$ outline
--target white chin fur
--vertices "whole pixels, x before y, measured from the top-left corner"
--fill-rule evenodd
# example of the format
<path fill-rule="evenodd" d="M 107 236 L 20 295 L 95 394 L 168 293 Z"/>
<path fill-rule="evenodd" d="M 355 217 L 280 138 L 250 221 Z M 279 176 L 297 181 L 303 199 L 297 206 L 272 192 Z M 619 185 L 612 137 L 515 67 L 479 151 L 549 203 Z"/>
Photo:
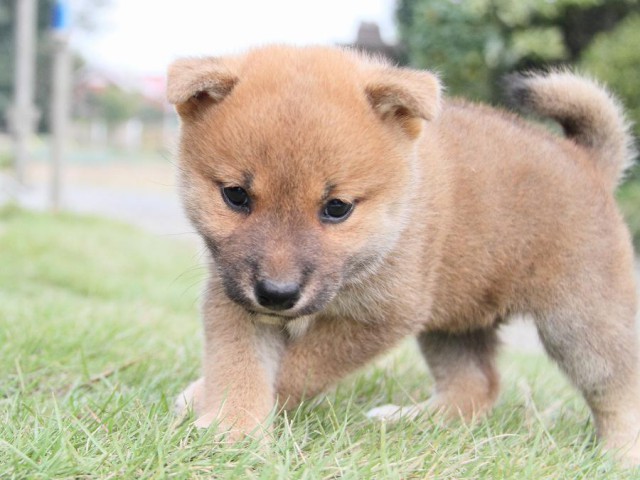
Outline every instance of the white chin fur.
<path fill-rule="evenodd" d="M 303 316 L 287 322 L 285 326 L 289 335 L 291 339 L 296 339 L 300 337 L 305 334 L 311 325 L 313 317 L 311 316 Z"/>
<path fill-rule="evenodd" d="M 290 338 L 294 340 L 304 335 L 308 330 L 312 323 L 314 317 L 312 315 L 299 317 L 289 320 L 285 319 L 285 318 L 259 314 L 254 316 L 254 320 L 259 323 L 285 328 Z"/>
<path fill-rule="evenodd" d="M 281 326 L 285 325 L 285 319 L 275 316 L 260 314 L 254 316 L 255 321 L 264 324 L 270 325 Z"/>

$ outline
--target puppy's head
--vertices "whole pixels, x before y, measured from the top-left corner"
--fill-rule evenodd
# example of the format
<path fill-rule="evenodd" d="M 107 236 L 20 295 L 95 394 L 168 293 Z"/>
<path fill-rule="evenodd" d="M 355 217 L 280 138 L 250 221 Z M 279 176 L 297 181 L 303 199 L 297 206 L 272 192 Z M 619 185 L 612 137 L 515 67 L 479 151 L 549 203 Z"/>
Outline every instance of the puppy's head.
<path fill-rule="evenodd" d="M 438 113 L 441 91 L 436 77 L 426 72 L 398 69 L 347 51 L 325 48 L 269 47 L 252 51 L 241 57 L 178 60 L 169 68 L 168 95 L 182 119 L 180 150 L 182 193 L 188 215 L 209 246 L 228 296 L 251 311 L 290 319 L 322 309 L 345 286 L 373 273 L 397 243 L 400 234 L 406 225 L 417 173 L 416 143 L 426 123 Z"/>

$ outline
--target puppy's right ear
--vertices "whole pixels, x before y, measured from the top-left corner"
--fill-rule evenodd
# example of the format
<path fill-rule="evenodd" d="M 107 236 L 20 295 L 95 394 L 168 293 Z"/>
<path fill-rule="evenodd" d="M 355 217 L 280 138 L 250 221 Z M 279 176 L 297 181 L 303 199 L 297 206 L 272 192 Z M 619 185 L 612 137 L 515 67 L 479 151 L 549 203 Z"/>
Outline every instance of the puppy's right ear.
<path fill-rule="evenodd" d="M 369 75 L 369 83 L 366 88 L 366 92 L 369 102 L 379 116 L 386 120 L 390 120 L 399 125 L 410 138 L 415 140 L 422 130 L 424 120 L 430 121 L 437 117 L 441 108 L 441 93 L 442 87 L 437 77 L 430 72 L 403 68 L 393 68 L 387 67 L 373 70 Z"/>
<path fill-rule="evenodd" d="M 233 89 L 238 81 L 238 77 L 230 70 L 226 63 L 214 57 L 190 58 L 176 60 L 169 67 L 167 81 L 167 98 L 170 103 L 176 105 L 177 112 L 183 118 L 192 116 L 194 113 L 208 105 L 216 104 L 223 100 Z"/>

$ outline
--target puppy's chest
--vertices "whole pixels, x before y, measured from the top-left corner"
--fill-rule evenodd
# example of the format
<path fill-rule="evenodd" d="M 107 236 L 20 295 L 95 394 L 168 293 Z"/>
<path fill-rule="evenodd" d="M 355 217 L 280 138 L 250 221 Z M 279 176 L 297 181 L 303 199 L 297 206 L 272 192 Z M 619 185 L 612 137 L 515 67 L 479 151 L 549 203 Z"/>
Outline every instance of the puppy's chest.
<path fill-rule="evenodd" d="M 362 322 L 371 323 L 384 316 L 381 314 L 382 309 L 377 306 L 371 305 L 363 305 L 362 299 L 356 296 L 343 296 L 337 298 L 324 310 L 317 314 L 301 317 L 287 322 L 284 327 L 289 342 L 294 342 L 306 335 L 313 326 L 315 322 L 321 322 L 326 318 L 340 319 L 345 321 Z"/>

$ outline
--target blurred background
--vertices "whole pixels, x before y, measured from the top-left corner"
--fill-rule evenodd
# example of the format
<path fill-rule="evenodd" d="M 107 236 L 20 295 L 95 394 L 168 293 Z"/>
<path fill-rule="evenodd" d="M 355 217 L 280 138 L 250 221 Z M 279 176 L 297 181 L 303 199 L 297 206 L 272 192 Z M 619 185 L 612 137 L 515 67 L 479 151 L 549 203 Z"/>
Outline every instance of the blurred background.
<path fill-rule="evenodd" d="M 564 65 L 574 66 L 607 84 L 620 97 L 640 134 L 640 0 L 377 0 L 298 2 L 291 0 L 216 2 L 189 0 L 66 0 L 1 0 L 0 5 L 0 203 L 11 203 L 38 210 L 67 210 L 96 213 L 128 221 L 159 234 L 187 234 L 191 230 L 182 216 L 175 192 L 172 154 L 179 124 L 172 108 L 165 101 L 165 68 L 173 59 L 185 55 L 217 55 L 239 52 L 251 46 L 273 42 L 346 45 L 383 54 L 399 64 L 439 71 L 449 93 L 495 104 L 502 103 L 500 78 L 509 71 Z M 640 168 L 635 167 L 619 192 L 619 199 L 633 231 L 636 245 L 640 247 Z"/>

